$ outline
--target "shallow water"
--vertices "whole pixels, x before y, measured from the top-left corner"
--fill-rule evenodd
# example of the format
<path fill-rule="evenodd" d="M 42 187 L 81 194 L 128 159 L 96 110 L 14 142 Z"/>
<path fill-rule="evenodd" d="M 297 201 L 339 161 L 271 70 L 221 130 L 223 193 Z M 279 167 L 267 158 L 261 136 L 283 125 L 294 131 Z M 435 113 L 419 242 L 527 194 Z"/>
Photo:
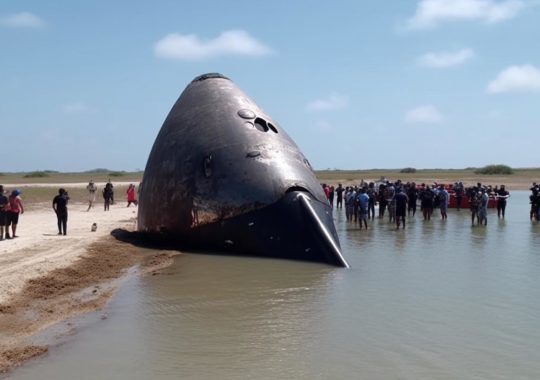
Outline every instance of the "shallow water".
<path fill-rule="evenodd" d="M 346 223 L 343 211 L 336 211 L 336 224 L 344 254 L 352 268 L 348 270 L 323 265 L 289 261 L 188 254 L 178 258 L 173 266 L 165 271 L 166 275 L 132 279 L 123 286 L 107 310 L 108 318 L 102 321 L 98 315 L 88 319 L 75 335 L 67 337 L 46 356 L 17 369 L 9 377 L 15 379 L 179 379 L 539 379 L 540 373 L 540 226 L 528 220 L 528 192 L 514 192 L 508 203 L 506 221 L 497 220 L 496 211 L 490 210 L 487 227 L 471 227 L 469 210 L 450 210 L 448 221 L 442 222 L 436 212 L 432 221 L 423 223 L 419 214 L 408 223 L 406 230 L 397 231 L 386 221 L 375 220 L 368 232 Z"/>

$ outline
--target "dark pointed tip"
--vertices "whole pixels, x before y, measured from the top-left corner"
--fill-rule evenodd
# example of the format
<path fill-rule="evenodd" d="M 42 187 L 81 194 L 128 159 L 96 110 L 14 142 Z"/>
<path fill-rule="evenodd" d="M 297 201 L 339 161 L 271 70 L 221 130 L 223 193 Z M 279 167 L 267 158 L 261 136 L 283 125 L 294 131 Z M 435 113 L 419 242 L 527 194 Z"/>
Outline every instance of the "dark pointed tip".
<path fill-rule="evenodd" d="M 311 206 L 311 198 L 304 193 L 298 193 L 298 197 L 307 211 L 311 216 L 315 226 L 319 231 L 320 241 L 326 248 L 326 260 L 329 264 L 347 268 L 351 268 L 343 256 L 336 236 L 332 234 L 328 226 L 322 219 L 315 209 Z M 332 230 L 333 229 L 333 222 L 332 225 Z"/>

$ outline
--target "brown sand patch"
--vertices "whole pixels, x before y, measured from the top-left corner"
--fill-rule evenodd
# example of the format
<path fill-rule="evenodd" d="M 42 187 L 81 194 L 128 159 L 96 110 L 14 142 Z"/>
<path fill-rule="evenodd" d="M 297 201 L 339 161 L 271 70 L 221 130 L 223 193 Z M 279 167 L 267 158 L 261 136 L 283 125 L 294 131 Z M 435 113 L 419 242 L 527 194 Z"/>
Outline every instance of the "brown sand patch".
<path fill-rule="evenodd" d="M 31 338 L 34 334 L 70 317 L 103 308 L 114 292 L 114 281 L 126 274 L 127 270 L 137 265 L 141 274 L 158 274 L 159 270 L 171 264 L 177 252 L 164 252 L 148 255 L 147 251 L 119 241 L 108 235 L 107 237 L 90 245 L 82 256 L 68 267 L 55 269 L 42 276 L 28 280 L 22 291 L 12 296 L 0 306 L 0 372 L 4 372 L 24 361 L 47 352 L 47 347 L 31 345 Z"/>

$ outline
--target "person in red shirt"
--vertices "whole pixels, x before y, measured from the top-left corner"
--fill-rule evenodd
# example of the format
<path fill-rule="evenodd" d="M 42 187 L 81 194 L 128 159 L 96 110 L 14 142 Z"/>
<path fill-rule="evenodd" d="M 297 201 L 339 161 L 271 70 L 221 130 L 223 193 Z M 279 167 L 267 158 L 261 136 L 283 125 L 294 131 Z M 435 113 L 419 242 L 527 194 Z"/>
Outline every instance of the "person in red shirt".
<path fill-rule="evenodd" d="M 135 186 L 132 184 L 131 183 L 128 187 L 127 192 L 127 199 L 128 203 L 127 206 L 128 208 L 131 204 L 132 202 L 136 207 L 138 204 L 138 203 L 136 199 L 135 190 Z"/>
<path fill-rule="evenodd" d="M 18 190 L 14 190 L 11 194 L 8 199 L 7 225 L 6 230 L 6 237 L 7 239 L 19 237 L 16 234 L 17 227 L 19 218 L 19 214 L 24 214 L 24 209 L 22 201 L 20 197 L 21 192 Z M 12 237 L 10 237 L 9 232 L 8 233 L 10 224 L 12 229 Z"/>

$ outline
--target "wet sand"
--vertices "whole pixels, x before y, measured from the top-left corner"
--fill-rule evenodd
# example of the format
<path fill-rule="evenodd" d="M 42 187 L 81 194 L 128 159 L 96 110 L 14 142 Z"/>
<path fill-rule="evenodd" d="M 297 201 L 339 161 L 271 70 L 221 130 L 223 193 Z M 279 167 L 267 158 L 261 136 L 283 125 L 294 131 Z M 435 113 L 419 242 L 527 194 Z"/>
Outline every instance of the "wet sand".
<path fill-rule="evenodd" d="M 141 274 L 154 273 L 171 264 L 176 252 L 163 251 L 158 253 L 133 246 L 119 241 L 110 235 L 111 231 L 118 228 L 133 230 L 136 226 L 136 207 L 128 208 L 122 203 L 111 206 L 110 211 L 104 212 L 101 204 L 86 213 L 87 204 L 69 204 L 68 235 L 57 236 L 56 217 L 49 204 L 35 204 L 25 213 L 20 216 L 16 239 L 0 241 L 0 339 L 0 372 L 5 372 L 24 361 L 47 352 L 48 346 L 37 346 L 32 343 L 32 337 L 50 327 L 71 317 L 103 308 L 118 286 L 118 280 L 129 273 Z M 97 223 L 97 231 L 91 232 L 91 223 Z"/>

